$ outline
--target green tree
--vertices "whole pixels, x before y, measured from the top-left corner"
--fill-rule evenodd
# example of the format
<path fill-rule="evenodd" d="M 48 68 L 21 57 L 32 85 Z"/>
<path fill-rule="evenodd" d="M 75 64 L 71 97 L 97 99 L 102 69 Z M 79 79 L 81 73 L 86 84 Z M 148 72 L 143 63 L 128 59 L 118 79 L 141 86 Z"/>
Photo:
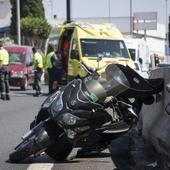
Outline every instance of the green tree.
<path fill-rule="evenodd" d="M 32 36 L 30 37 L 36 38 L 47 39 L 49 34 L 51 30 L 51 26 L 47 23 L 47 21 L 41 18 L 36 18 L 26 17 L 21 20 L 21 25 L 22 35 L 29 37 Z"/>
<path fill-rule="evenodd" d="M 16 8 L 17 4 L 16 6 L 16 0 L 10 0 L 12 8 L 11 6 L 11 13 L 12 15 L 11 20 L 10 31 L 12 35 L 16 35 L 16 32 L 17 28 L 16 30 L 17 21 L 16 20 L 17 16 L 16 12 Z"/>
<path fill-rule="evenodd" d="M 42 2 L 42 0 L 22 0 L 21 3 L 21 18 L 28 17 L 36 17 L 40 18 L 45 19 L 44 8 Z"/>
<path fill-rule="evenodd" d="M 25 17 L 32 17 L 45 19 L 44 9 L 43 5 L 42 0 L 20 0 L 20 13 L 21 19 Z M 17 5 L 16 2 L 18 1 L 14 0 L 10 0 L 12 8 L 11 9 L 12 14 L 11 21 L 11 33 L 12 35 L 16 35 L 17 25 L 16 21 L 17 23 L 16 17 L 17 19 L 17 13 L 16 9 Z"/>

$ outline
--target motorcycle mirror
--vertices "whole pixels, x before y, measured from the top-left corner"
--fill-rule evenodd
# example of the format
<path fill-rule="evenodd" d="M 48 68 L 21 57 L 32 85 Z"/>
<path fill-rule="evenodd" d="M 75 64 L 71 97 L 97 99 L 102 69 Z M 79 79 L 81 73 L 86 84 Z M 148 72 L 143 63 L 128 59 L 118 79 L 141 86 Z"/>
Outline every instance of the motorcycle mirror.
<path fill-rule="evenodd" d="M 99 63 L 102 59 L 102 56 L 100 55 L 98 55 L 96 60 L 97 62 L 97 67 L 99 70 Z"/>
<path fill-rule="evenodd" d="M 92 75 L 97 71 L 95 69 L 88 67 L 85 63 L 81 62 L 79 62 L 81 67 L 88 73 L 90 74 L 88 75 Z"/>
<path fill-rule="evenodd" d="M 102 56 L 98 56 L 97 58 L 97 62 L 100 62 L 102 60 Z"/>

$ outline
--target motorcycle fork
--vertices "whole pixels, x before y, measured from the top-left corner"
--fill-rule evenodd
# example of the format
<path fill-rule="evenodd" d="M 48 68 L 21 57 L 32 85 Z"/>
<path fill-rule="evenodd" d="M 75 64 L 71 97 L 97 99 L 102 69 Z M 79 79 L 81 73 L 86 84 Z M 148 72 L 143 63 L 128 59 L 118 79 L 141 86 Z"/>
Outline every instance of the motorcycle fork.
<path fill-rule="evenodd" d="M 42 121 L 32 129 L 27 133 L 23 136 L 22 137 L 23 140 L 27 140 L 31 137 L 35 135 L 37 131 L 39 131 L 43 126 L 44 128 L 45 124 L 49 119 L 45 119 L 47 120 Z"/>
<path fill-rule="evenodd" d="M 44 132 L 45 130 L 46 132 L 45 127 L 46 122 L 50 119 L 46 119 L 46 120 L 41 122 L 27 133 L 23 136 L 21 137 L 24 142 L 25 140 L 25 142 L 30 140 L 33 136 L 38 135 L 38 133 L 41 133 L 43 128 Z M 19 148 L 22 143 L 18 145 L 15 147 L 15 149 Z"/>

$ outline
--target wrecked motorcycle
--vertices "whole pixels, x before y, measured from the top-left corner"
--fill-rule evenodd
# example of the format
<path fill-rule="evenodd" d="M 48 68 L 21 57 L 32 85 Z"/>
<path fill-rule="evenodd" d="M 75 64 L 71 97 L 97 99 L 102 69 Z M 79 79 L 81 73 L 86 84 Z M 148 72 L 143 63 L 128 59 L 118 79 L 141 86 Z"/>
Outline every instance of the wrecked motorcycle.
<path fill-rule="evenodd" d="M 106 67 L 105 72 L 99 73 L 96 72 L 89 76 L 82 79 L 75 79 L 64 86 L 48 97 L 42 104 L 38 114 L 35 119 L 30 125 L 30 131 L 22 137 L 22 141 L 9 156 L 10 162 L 20 162 L 32 155 L 38 155 L 43 152 L 52 158 L 58 161 L 66 159 L 71 152 L 73 148 L 83 148 L 81 149 L 88 152 L 93 151 L 102 151 L 108 147 L 112 140 L 129 131 L 129 130 L 137 120 L 142 104 L 152 104 L 155 94 L 159 93 L 163 87 L 163 79 L 144 79 L 130 67 L 117 64 L 111 64 Z"/>

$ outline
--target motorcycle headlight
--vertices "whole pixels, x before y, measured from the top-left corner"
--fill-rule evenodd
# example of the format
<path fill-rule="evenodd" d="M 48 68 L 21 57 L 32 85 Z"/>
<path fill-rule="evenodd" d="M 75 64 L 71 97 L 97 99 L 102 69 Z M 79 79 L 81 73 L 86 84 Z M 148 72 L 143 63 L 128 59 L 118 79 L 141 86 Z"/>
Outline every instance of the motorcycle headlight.
<path fill-rule="evenodd" d="M 24 77 L 24 73 L 22 72 L 11 72 L 11 73 L 10 77 L 13 78 L 23 78 Z"/>
<path fill-rule="evenodd" d="M 64 113 L 66 114 L 63 114 L 61 119 L 63 123 L 67 124 L 68 125 L 75 125 L 78 120 L 80 120 L 80 118 L 69 113 Z"/>
<path fill-rule="evenodd" d="M 66 131 L 68 138 L 73 139 L 74 139 L 77 133 L 74 131 L 70 129 L 69 129 Z"/>

